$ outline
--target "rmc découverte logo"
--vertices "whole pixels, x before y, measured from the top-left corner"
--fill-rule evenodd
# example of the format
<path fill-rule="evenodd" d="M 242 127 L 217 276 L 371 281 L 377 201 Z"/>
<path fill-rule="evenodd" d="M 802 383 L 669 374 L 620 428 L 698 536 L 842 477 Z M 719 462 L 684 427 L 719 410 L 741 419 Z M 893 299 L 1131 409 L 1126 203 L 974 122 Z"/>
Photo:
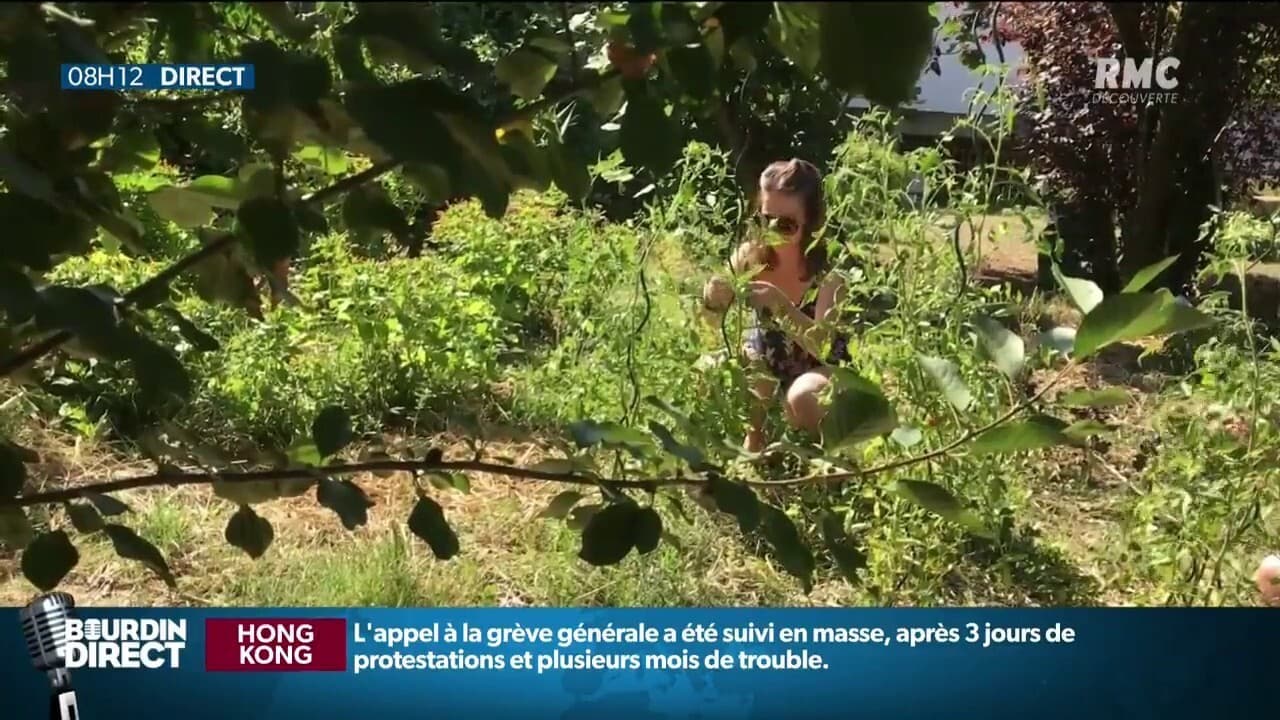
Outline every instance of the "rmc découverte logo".
<path fill-rule="evenodd" d="M 1175 74 L 1181 63 L 1176 57 L 1165 57 L 1156 61 L 1151 58 L 1146 58 L 1139 62 L 1132 58 L 1094 58 L 1095 74 L 1093 101 L 1111 104 L 1169 104 L 1177 101 L 1179 81 Z"/>

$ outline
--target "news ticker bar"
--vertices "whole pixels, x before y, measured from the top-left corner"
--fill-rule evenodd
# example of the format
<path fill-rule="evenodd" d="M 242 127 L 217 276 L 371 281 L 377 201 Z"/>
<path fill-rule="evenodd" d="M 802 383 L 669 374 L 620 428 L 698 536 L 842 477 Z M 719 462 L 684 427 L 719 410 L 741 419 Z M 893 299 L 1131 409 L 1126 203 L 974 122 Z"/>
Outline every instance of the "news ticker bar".
<path fill-rule="evenodd" d="M 732 669 L 751 670 L 830 670 L 819 648 L 832 645 L 865 645 L 876 647 L 939 645 L 965 645 L 980 648 L 1012 644 L 1070 644 L 1076 641 L 1076 630 L 1059 622 L 1017 627 L 970 622 L 955 626 L 897 627 L 801 627 L 775 623 L 718 624 L 688 623 L 682 627 L 610 623 L 605 627 L 498 626 L 478 627 L 465 622 L 409 626 L 348 622 L 342 619 L 217 619 L 205 620 L 205 671 L 213 672 L 361 672 L 384 670 L 500 670 L 533 671 L 597 669 L 668 670 Z"/>
<path fill-rule="evenodd" d="M 60 75 L 61 90 L 123 91 L 176 90 L 217 91 L 250 90 L 255 88 L 254 66 L 250 64 L 121 64 L 108 65 L 93 64 L 62 64 Z"/>
<path fill-rule="evenodd" d="M 983 649 L 1011 645 L 1070 645 L 1077 640 L 1077 629 L 1059 622 L 1019 626 L 972 621 L 957 625 L 896 626 L 802 626 L 776 622 L 656 624 L 644 621 L 571 626 L 516 622 L 511 625 L 475 625 L 466 621 L 411 625 L 330 618 L 205 618 L 203 668 L 207 672 L 363 672 L 385 670 L 525 670 L 540 674 L 552 670 L 610 669 L 657 670 L 829 670 L 832 665 L 824 647 L 851 646 L 878 648 L 957 645 Z M 188 623 L 184 620 L 127 618 L 119 620 L 67 620 L 63 650 L 67 669 L 182 669 L 188 644 Z"/>
<path fill-rule="evenodd" d="M 87 720 L 280 718 L 417 717 L 428 707 L 434 715 L 526 720 L 691 718 L 858 717 L 1074 720 L 1081 717 L 1158 718 L 1162 720 L 1273 716 L 1273 684 L 1280 671 L 1280 613 L 1275 610 L 722 608 L 716 609 L 536 608 L 76 608 L 68 621 L 67 668 Z M 16 708 L 13 717 L 38 717 L 48 707 L 50 683 L 26 645 L 16 610 L 8 621 L 0 616 L 0 676 L 13 679 L 1 701 Z"/>

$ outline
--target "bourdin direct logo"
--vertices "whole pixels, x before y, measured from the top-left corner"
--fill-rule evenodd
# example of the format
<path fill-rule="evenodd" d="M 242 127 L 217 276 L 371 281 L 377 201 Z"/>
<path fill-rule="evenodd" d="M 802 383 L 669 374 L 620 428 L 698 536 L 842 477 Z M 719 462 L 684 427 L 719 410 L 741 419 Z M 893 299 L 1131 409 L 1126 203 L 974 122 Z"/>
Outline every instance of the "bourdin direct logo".
<path fill-rule="evenodd" d="M 78 705 L 69 670 L 82 668 L 147 669 L 178 668 L 187 643 L 187 620 L 119 618 L 99 619 L 73 618 L 74 598 L 67 593 L 54 592 L 39 596 L 19 612 L 20 623 L 29 654 L 36 670 L 45 674 L 51 688 L 49 717 L 59 720 L 79 720 Z"/>

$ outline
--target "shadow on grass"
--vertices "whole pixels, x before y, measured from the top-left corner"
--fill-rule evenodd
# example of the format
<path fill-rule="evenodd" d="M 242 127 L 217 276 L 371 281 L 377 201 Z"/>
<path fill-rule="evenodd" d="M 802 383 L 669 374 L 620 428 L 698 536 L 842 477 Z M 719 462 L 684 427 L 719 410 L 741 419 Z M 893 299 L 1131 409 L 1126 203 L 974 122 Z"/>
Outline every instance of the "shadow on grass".
<path fill-rule="evenodd" d="M 1049 606 L 1095 606 L 1100 604 L 1100 588 L 1095 579 L 1081 572 L 1075 563 L 1062 551 L 1040 542 L 1033 532 L 1024 528 L 1022 535 L 1001 546 L 985 542 L 975 544 L 966 557 L 970 572 L 980 572 L 989 588 L 986 592 L 999 596 L 1012 596 L 1035 604 Z M 987 593 L 980 591 L 972 594 L 979 596 Z"/>

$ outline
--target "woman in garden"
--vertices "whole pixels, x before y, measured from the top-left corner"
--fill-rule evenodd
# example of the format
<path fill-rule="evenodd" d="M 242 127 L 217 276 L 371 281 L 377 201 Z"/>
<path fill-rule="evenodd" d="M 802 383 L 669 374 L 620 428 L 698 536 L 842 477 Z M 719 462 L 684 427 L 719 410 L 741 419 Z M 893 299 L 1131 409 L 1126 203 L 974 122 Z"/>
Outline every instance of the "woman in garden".
<path fill-rule="evenodd" d="M 764 424 L 770 404 L 782 390 L 784 415 L 791 426 L 817 433 L 825 411 L 821 400 L 832 366 L 849 359 L 846 335 L 834 331 L 835 313 L 842 301 L 845 289 L 838 275 L 830 272 L 826 243 L 814 240 L 826 217 L 821 174 L 813 164 L 797 159 L 772 163 L 761 173 L 759 184 L 757 230 L 735 252 L 731 263 L 734 273 L 752 275 L 745 300 L 754 309 L 756 321 L 746 336 L 743 351 L 754 372 L 750 390 L 755 398 L 743 447 L 750 452 L 760 452 L 765 446 Z M 712 277 L 704 288 L 704 303 L 712 312 L 724 312 L 735 298 L 732 285 L 722 277 Z"/>

